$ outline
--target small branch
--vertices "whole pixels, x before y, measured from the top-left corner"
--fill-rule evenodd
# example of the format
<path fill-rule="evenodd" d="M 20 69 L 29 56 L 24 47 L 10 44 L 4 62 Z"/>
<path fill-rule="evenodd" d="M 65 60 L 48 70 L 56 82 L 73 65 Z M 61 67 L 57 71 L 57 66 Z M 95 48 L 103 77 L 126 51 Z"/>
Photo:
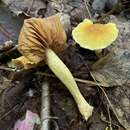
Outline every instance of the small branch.
<path fill-rule="evenodd" d="M 86 84 L 88 86 L 98 86 L 99 85 L 105 87 L 110 87 L 106 84 L 104 84 L 92 81 L 82 79 L 76 78 L 74 78 L 76 82 L 78 82 Z M 50 74 L 43 72 L 37 72 L 36 75 L 40 75 L 49 77 L 56 78 L 56 76 L 52 74 Z"/>
<path fill-rule="evenodd" d="M 49 89 L 49 84 L 46 82 L 44 82 L 42 86 L 42 101 L 41 105 L 42 103 L 41 108 L 41 122 L 42 120 L 41 125 L 41 130 L 49 130 L 49 124 L 50 110 L 50 104 Z"/>
<path fill-rule="evenodd" d="M 107 105 L 108 112 L 109 122 L 110 122 L 109 125 L 110 130 L 112 130 L 112 119 L 111 118 L 109 105 Z"/>
<path fill-rule="evenodd" d="M 119 123 L 123 126 L 123 125 L 120 120 L 116 111 L 111 103 L 111 102 L 108 97 L 104 89 L 99 85 L 98 86 L 102 91 L 104 95 L 105 96 L 107 101 L 110 106 L 110 107 L 115 115 Z M 93 74 L 90 72 L 91 75 L 94 81 L 97 82 Z"/>
<path fill-rule="evenodd" d="M 2 116 L 1 115 L 0 120 L 2 120 L 15 110 L 18 106 L 18 104 L 16 105 L 6 113 Z"/>
<path fill-rule="evenodd" d="M 88 13 L 90 20 L 92 17 L 92 16 L 89 9 L 88 4 L 88 0 L 83 0 L 85 4 L 86 9 Z"/>

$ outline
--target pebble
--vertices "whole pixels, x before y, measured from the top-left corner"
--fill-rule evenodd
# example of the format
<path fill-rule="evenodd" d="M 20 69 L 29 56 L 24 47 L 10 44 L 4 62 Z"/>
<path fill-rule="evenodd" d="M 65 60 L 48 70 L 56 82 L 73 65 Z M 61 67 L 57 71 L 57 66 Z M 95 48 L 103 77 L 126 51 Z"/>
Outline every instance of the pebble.
<path fill-rule="evenodd" d="M 119 0 L 94 0 L 92 4 L 92 7 L 94 11 L 98 12 L 106 10 L 110 10 L 114 7 L 113 6 L 117 4 Z"/>
<path fill-rule="evenodd" d="M 93 10 L 99 12 L 99 11 L 103 11 L 105 8 L 105 7 L 107 0 L 94 0 L 92 4 L 92 6 Z"/>

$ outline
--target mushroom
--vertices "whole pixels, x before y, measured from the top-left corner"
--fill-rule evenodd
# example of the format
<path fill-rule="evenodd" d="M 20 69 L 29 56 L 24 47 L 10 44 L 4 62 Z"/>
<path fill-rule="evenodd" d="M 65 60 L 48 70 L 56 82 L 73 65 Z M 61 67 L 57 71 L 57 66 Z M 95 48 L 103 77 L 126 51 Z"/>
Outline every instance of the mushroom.
<path fill-rule="evenodd" d="M 97 23 L 93 24 L 92 20 L 86 19 L 84 21 L 79 24 L 78 25 L 78 26 L 73 29 L 72 34 L 73 38 L 81 47 L 91 50 L 95 50 L 95 51 L 98 56 L 101 51 L 102 53 L 102 49 L 106 48 L 107 47 L 114 41 L 115 41 L 118 35 L 118 30 L 115 24 L 113 23 L 109 23 L 105 24 Z"/>
<path fill-rule="evenodd" d="M 69 70 L 56 54 L 60 52 L 64 49 L 67 37 L 64 28 L 64 23 L 62 26 L 62 21 L 63 19 L 61 14 L 57 15 L 51 16 L 47 18 L 41 19 L 43 18 L 33 18 L 25 20 L 24 24 L 21 31 L 18 42 L 18 50 L 22 53 L 20 54 L 24 55 L 19 58 L 15 59 L 12 60 L 12 62 L 25 68 L 26 69 L 34 67 L 40 64 L 44 64 L 46 63 L 52 71 L 62 82 L 68 89 L 72 95 L 76 102 L 80 112 L 82 115 L 86 120 L 92 115 L 93 107 L 90 105 L 88 103 L 82 95 L 74 79 L 74 78 Z M 65 23 L 65 27 L 67 27 L 66 25 Z"/>

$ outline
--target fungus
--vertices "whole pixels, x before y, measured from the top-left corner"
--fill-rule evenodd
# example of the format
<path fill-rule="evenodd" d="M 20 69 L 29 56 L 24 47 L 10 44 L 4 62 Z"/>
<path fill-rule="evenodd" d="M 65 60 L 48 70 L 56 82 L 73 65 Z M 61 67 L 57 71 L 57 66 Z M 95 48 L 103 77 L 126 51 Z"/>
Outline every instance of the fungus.
<path fill-rule="evenodd" d="M 98 23 L 93 24 L 92 20 L 86 19 L 82 22 L 79 25 L 73 29 L 72 34 L 74 40 L 83 48 L 89 49 L 90 50 L 94 50 L 98 53 L 99 52 L 101 52 L 101 50 L 107 47 L 114 41 L 115 41 L 118 35 L 118 29 L 117 29 L 115 24 L 113 23 L 102 24 Z"/>
<path fill-rule="evenodd" d="M 62 82 L 68 89 L 72 95 L 76 102 L 78 106 L 80 112 L 86 120 L 92 115 L 93 107 L 89 105 L 80 92 L 78 87 L 70 71 L 69 70 L 56 54 L 60 52 L 64 49 L 66 41 L 66 34 L 62 24 L 61 19 L 62 15 L 55 15 L 47 18 L 41 19 L 43 18 L 33 18 L 25 20 L 24 24 L 21 31 L 18 42 L 18 49 L 21 53 L 23 56 L 20 58 L 14 59 L 11 61 L 17 65 L 21 64 L 19 65 L 23 66 L 26 70 L 27 69 L 29 64 L 29 68 L 34 67 L 37 65 L 46 63 L 53 72 Z"/>

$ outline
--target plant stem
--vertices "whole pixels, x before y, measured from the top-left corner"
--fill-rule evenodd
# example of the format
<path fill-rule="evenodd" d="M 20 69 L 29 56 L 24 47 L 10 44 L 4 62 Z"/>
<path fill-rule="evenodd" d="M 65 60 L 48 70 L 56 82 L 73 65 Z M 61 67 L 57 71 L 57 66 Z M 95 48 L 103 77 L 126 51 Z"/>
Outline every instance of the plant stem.
<path fill-rule="evenodd" d="M 47 49 L 46 54 L 47 59 L 47 63 L 49 67 L 53 72 L 62 82 L 68 89 L 72 95 L 78 106 L 80 112 L 86 120 L 92 115 L 93 107 L 90 105 L 89 105 L 80 92 L 80 91 L 74 79 L 74 78 L 69 70 L 66 66 L 60 59 L 51 49 Z"/>

